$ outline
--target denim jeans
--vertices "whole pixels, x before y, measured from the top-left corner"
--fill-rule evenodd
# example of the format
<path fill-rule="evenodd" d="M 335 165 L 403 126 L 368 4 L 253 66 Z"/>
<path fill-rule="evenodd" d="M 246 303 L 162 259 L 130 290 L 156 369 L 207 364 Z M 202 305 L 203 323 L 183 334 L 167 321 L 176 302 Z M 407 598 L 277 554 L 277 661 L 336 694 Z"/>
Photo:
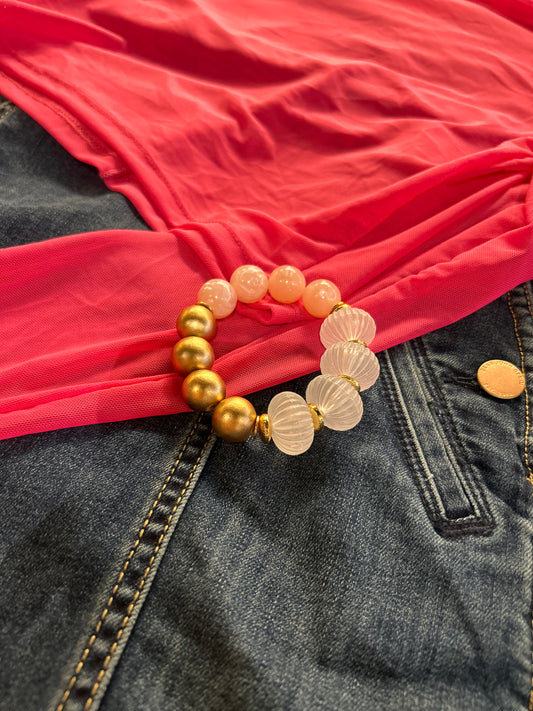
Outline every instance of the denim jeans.
<path fill-rule="evenodd" d="M 47 432 L 3 441 L 0 445 L 2 592 L 0 599 L 0 709 L 130 711 L 134 709 L 216 711 L 267 709 L 502 711 L 528 709 L 531 687 L 532 497 L 533 287 L 522 284 L 464 320 L 379 354 L 381 377 L 365 395 L 362 423 L 349 432 L 322 431 L 306 454 L 292 458 L 256 440 L 231 445 L 213 437 L 208 415 L 180 414 Z M 5 102 L 0 105 L 0 221 L 3 246 L 106 227 L 140 228 L 143 222 L 122 196 L 108 192 L 93 169 L 76 162 L 20 110 Z M 525 371 L 528 390 L 515 400 L 499 400 L 482 391 L 476 380 L 477 367 L 493 357 L 510 361 Z M 248 396 L 260 413 L 275 393 L 288 389 L 303 394 L 312 375 Z"/>

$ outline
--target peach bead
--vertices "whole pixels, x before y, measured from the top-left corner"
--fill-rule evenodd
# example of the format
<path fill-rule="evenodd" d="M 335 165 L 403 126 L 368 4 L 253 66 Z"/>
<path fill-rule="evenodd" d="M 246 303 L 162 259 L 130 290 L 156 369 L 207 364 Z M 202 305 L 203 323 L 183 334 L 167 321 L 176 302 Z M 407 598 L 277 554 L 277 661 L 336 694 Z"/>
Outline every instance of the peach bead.
<path fill-rule="evenodd" d="M 221 279 L 213 279 L 204 283 L 200 289 L 198 295 L 198 301 L 206 303 L 212 310 L 215 318 L 219 319 L 227 317 L 234 311 L 237 301 L 237 296 L 233 287 L 228 281 Z"/>
<path fill-rule="evenodd" d="M 265 296 L 268 286 L 268 278 L 264 271 L 258 267 L 253 265 L 244 265 L 237 268 L 233 273 L 230 280 L 231 285 L 234 287 L 238 300 L 243 303 L 253 303 L 259 301 Z"/>
<path fill-rule="evenodd" d="M 275 269 L 270 276 L 268 283 L 268 290 L 273 299 L 281 303 L 292 303 L 298 301 L 305 289 L 305 278 L 302 272 L 295 267 L 288 265 L 283 265 Z"/>
<path fill-rule="evenodd" d="M 303 293 L 302 301 L 305 309 L 313 316 L 320 318 L 324 318 L 328 316 L 333 306 L 341 301 L 340 291 L 334 283 L 325 279 L 317 279 L 308 284 Z"/>

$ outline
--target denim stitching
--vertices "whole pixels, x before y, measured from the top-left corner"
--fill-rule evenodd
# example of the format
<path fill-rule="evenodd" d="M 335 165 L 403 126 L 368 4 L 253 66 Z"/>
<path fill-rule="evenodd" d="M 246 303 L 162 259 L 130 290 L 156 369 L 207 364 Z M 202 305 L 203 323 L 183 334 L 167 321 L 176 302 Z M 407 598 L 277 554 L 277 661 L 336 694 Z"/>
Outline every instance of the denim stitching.
<path fill-rule="evenodd" d="M 412 428 L 406 406 L 402 406 L 400 401 L 401 393 L 400 386 L 396 379 L 390 357 L 387 352 L 383 352 L 389 368 L 382 370 L 382 382 L 396 416 L 396 427 L 404 454 L 414 474 L 413 479 L 421 497 L 423 505 L 434 528 L 438 533 L 447 537 L 456 537 L 469 534 L 488 535 L 492 532 L 495 524 L 482 489 L 471 476 L 458 478 L 464 489 L 473 511 L 472 515 L 454 519 L 448 518 L 433 475 L 420 448 L 416 434 L 412 429 L 410 438 L 405 432 L 399 421 L 406 422 L 410 430 Z M 457 448 L 453 455 L 457 465 L 452 468 L 457 476 L 457 467 L 469 468 L 462 451 Z M 442 430 L 441 412 L 436 419 L 432 407 L 431 412 Z M 454 423 L 446 418 L 446 423 L 456 435 Z M 427 371 L 424 376 L 426 380 L 432 376 Z M 426 397 L 433 397 L 427 390 Z"/>
<path fill-rule="evenodd" d="M 430 383 L 435 395 L 435 400 L 440 400 L 440 408 L 436 401 L 430 409 L 436 417 L 436 421 L 440 426 L 445 447 L 457 477 L 460 482 L 477 518 L 484 518 L 492 527 L 494 522 L 484 490 L 468 461 L 468 456 L 460 432 L 456 425 L 451 408 L 445 393 L 438 383 L 423 337 L 418 340 L 423 357 L 420 365 L 426 370 L 427 376 L 426 386 Z M 450 445 L 446 436 L 447 427 L 452 430 L 454 446 Z"/>
<path fill-rule="evenodd" d="M 526 426 L 524 440 L 524 445 L 525 465 L 528 473 L 527 480 L 533 485 L 533 470 L 530 465 L 529 460 L 529 450 L 528 443 L 530 426 L 529 409 L 529 396 L 526 378 L 525 397 L 525 414 Z M 518 328 L 518 321 L 512 303 L 511 292 L 507 292 L 507 302 L 513 321 L 514 331 L 520 355 L 521 363 L 521 370 L 525 378 L 525 358 L 522 341 Z M 531 313 L 531 303 L 524 284 L 524 290 L 528 304 L 528 307 Z M 532 705 L 533 703 L 533 686 L 532 688 Z"/>
<path fill-rule="evenodd" d="M 195 463 L 191 469 L 189 476 L 169 516 L 152 555 L 143 575 L 138 587 L 123 619 L 119 629 L 99 672 L 90 694 L 84 706 L 84 711 L 88 711 L 92 703 L 108 667 L 110 661 L 118 646 L 118 643 L 131 616 L 144 586 L 146 580 L 166 534 L 178 507 L 181 502 L 199 462 L 202 457 L 206 447 L 210 440 L 208 436 Z"/>
<path fill-rule="evenodd" d="M 532 320 L 533 318 L 533 306 L 531 302 L 531 300 L 529 296 L 528 285 L 526 282 L 523 286 L 528 306 L 528 309 L 530 313 Z"/>
<path fill-rule="evenodd" d="M 529 461 L 529 445 L 530 423 L 530 405 L 529 394 L 527 386 L 527 378 L 526 380 L 525 395 L 526 417 L 525 446 L 525 458 L 526 466 L 530 474 L 528 478 L 533 484 L 533 471 Z M 529 312 L 533 320 L 533 309 L 526 283 L 523 286 Z M 521 367 L 525 377 L 525 362 Z"/>
<path fill-rule="evenodd" d="M 483 487 L 468 462 L 468 457 L 459 431 L 457 427 L 445 393 L 439 386 L 423 337 L 411 343 L 420 349 L 421 355 L 418 361 L 419 367 L 426 372 L 425 386 L 433 390 L 434 402 L 429 404 L 435 418 L 435 423 L 440 426 L 443 442 L 454 471 L 474 512 L 474 516 L 453 520 L 461 527 L 460 522 L 470 520 L 474 530 L 490 532 L 494 526 L 494 522 Z M 448 428 L 452 431 L 454 446 L 450 445 L 446 434 Z M 447 530 L 451 522 L 444 522 L 444 526 Z M 476 518 L 481 525 L 479 529 L 475 522 Z"/>
<path fill-rule="evenodd" d="M 389 400 L 396 416 L 395 421 L 398 422 L 400 418 L 404 420 L 407 416 L 399 402 L 393 389 L 394 387 L 399 393 L 399 385 L 396 380 L 393 372 L 388 353 L 385 351 L 383 354 L 387 361 L 388 368 L 382 370 L 382 384 L 389 397 Z M 422 499 L 426 505 L 426 509 L 432 522 L 434 521 L 439 512 L 438 500 L 432 486 L 425 490 L 422 487 L 418 477 L 415 477 L 415 483 Z M 404 432 L 404 428 L 398 426 L 397 431 L 400 436 L 400 441 L 404 454 L 412 469 L 419 470 L 421 465 L 420 461 L 415 457 Z M 427 479 L 426 471 L 421 474 Z M 388 381 L 393 380 L 394 385 Z M 429 494 L 431 500 L 427 499 Z"/>
<path fill-rule="evenodd" d="M 0 123 L 2 123 L 13 113 L 14 113 L 17 108 L 12 102 L 6 101 L 0 104 Z"/>
<path fill-rule="evenodd" d="M 56 711 L 63 711 L 65 705 L 76 682 L 105 619 L 116 596 L 125 574 L 144 534 L 155 510 L 159 503 L 162 495 L 167 487 L 192 437 L 199 426 L 200 418 L 198 418 L 188 436 L 177 459 L 162 486 L 143 524 L 120 573 L 111 595 L 90 639 L 82 654 L 78 664 L 57 707 Z M 180 495 L 176 508 L 183 496 L 209 439 L 208 438 L 194 466 Z M 141 585 L 134 603 L 136 602 L 144 584 L 148 570 L 143 577 Z M 126 624 L 133 610 L 130 605 L 127 610 L 126 617 Z M 157 551 L 155 551 L 149 563 L 150 569 Z M 156 550 L 159 550 L 162 539 L 157 542 Z M 121 636 L 125 623 L 119 630 Z M 166 524 L 165 533 L 168 528 L 169 523 Z M 100 677 L 98 684 L 102 681 Z M 171 514 L 174 515 L 175 509 Z M 116 649 L 116 644 L 113 653 Z"/>
<path fill-rule="evenodd" d="M 525 462 L 526 468 L 529 473 L 527 477 L 528 481 L 533 484 L 533 472 L 530 466 L 529 461 L 528 441 L 530 425 L 529 412 L 529 397 L 526 378 L 525 397 L 525 414 L 526 426 L 524 440 L 524 446 Z M 512 295 L 510 291 L 507 294 L 507 304 L 513 320 L 514 331 L 520 355 L 521 363 L 521 370 L 525 377 L 525 359 L 522 342 L 519 332 L 517 318 L 512 303 Z M 531 661 L 531 669 L 530 673 L 531 679 L 529 698 L 528 711 L 533 711 L 533 648 L 532 646 Z M 533 311 L 526 284 L 524 284 L 523 288 L 529 311 L 533 319 Z M 531 624 L 533 636 L 533 614 Z"/>

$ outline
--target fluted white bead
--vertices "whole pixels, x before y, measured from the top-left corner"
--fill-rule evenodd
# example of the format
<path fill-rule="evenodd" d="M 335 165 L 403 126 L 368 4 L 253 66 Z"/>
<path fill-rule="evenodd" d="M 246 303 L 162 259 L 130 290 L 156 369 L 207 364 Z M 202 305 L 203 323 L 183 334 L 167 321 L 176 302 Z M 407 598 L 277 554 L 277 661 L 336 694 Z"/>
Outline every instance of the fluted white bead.
<path fill-rule="evenodd" d="M 379 361 L 373 352 L 366 347 L 358 343 L 348 342 L 340 342 L 328 347 L 322 356 L 320 363 L 321 374 L 348 375 L 356 380 L 362 391 L 372 386 L 378 378 L 380 370 Z"/>
<path fill-rule="evenodd" d="M 343 431 L 353 428 L 361 419 L 363 412 L 362 400 L 356 389 L 346 380 L 336 375 L 321 375 L 314 378 L 308 385 L 306 392 L 306 399 L 308 403 L 315 404 L 323 415 L 325 426 L 333 430 Z"/>
<path fill-rule="evenodd" d="M 290 455 L 298 455 L 310 448 L 314 438 L 314 427 L 312 417 L 307 404 L 301 396 L 294 392 L 284 391 L 273 397 L 268 406 L 268 415 L 271 429 L 272 439 L 278 448 L 283 452 Z"/>
<path fill-rule="evenodd" d="M 372 317 L 366 312 L 357 308 L 342 308 L 330 314 L 323 322 L 320 331 L 320 340 L 326 349 L 334 343 L 353 340 L 360 340 L 368 344 L 373 340 L 376 332 L 376 326 Z"/>

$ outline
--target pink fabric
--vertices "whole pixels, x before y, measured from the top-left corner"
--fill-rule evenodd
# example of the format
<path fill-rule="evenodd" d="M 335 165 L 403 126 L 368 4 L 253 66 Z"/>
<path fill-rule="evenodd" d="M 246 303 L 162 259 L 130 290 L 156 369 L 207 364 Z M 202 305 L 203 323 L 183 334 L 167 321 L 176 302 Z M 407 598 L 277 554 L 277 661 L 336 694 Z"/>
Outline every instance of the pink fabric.
<path fill-rule="evenodd" d="M 533 171 L 532 100 L 533 13 L 528 3 L 506 0 L 485 2 L 400 0 L 318 3 L 302 0 L 246 1 L 100 0 L 19 2 L 4 0 L 0 8 L 0 91 L 32 115 L 77 158 L 95 165 L 109 187 L 128 196 L 154 232 L 108 231 L 64 237 L 0 251 L 0 438 L 63 427 L 183 411 L 179 378 L 169 366 L 176 314 L 195 299 L 199 286 L 210 277 L 229 278 L 236 266 L 252 262 L 268 272 L 282 263 L 295 264 L 310 279 L 325 277 L 337 283 L 345 300 L 371 312 L 377 323 L 376 351 L 458 320 L 533 275 L 531 175 Z M 245 394 L 317 369 L 322 349 L 318 339 L 319 322 L 306 315 L 301 306 L 276 304 L 267 298 L 258 305 L 239 305 L 238 312 L 221 323 L 214 344 L 217 370 L 226 381 L 229 394 Z"/>

